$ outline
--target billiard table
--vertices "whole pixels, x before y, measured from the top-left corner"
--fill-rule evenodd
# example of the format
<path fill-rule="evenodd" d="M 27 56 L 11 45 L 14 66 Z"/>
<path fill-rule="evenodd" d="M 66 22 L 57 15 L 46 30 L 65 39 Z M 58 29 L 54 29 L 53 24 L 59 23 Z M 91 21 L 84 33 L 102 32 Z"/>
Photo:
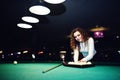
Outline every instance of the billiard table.
<path fill-rule="evenodd" d="M 8 63 L 0 63 L 0 80 L 119 80 L 120 76 L 120 66 L 118 65 L 110 64 L 106 63 L 102 64 L 103 63 L 98 64 L 94 63 L 96 65 L 92 67 L 83 68 L 77 67 L 72 67 L 61 65 L 60 66 L 53 69 L 44 73 L 42 72 L 45 71 L 54 67 L 60 64 L 60 62 L 32 62 L 26 63 L 18 62 L 18 64 Z"/>

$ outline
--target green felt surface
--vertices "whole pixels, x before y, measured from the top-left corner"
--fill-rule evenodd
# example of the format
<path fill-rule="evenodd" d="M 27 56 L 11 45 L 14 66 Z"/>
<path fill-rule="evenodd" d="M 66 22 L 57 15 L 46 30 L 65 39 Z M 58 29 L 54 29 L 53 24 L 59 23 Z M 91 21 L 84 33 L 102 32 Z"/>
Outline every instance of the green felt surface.
<path fill-rule="evenodd" d="M 120 76 L 120 66 L 106 65 L 96 65 L 93 67 L 83 68 L 67 67 L 62 65 L 51 70 L 45 73 L 42 73 L 42 71 L 44 71 L 48 69 L 52 68 L 60 64 L 61 63 L 54 63 L 50 62 L 48 63 L 19 63 L 16 65 L 15 65 L 11 63 L 4 63 L 0 64 L 0 80 L 119 80 Z"/>

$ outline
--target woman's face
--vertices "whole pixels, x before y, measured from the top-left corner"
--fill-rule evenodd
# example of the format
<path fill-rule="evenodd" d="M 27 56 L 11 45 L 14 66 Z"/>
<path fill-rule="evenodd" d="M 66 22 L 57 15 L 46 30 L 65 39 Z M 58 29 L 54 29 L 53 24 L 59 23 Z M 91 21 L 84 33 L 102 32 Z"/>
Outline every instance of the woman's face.
<path fill-rule="evenodd" d="M 75 33 L 73 34 L 76 41 L 81 42 L 83 41 L 81 33 L 79 31 L 75 31 L 77 32 L 73 32 Z"/>

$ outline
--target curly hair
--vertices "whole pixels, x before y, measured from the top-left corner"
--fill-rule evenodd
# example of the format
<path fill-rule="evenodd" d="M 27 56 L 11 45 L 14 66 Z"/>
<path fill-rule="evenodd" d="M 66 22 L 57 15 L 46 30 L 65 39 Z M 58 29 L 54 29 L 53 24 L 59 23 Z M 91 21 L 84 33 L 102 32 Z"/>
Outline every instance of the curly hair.
<path fill-rule="evenodd" d="M 77 46 L 79 47 L 77 48 L 81 48 L 77 45 L 79 45 L 79 42 L 75 40 L 74 33 L 77 31 L 79 31 L 83 39 L 83 42 L 87 41 L 89 37 L 89 36 L 86 31 L 81 28 L 77 27 L 78 28 L 73 29 L 70 34 L 70 46 L 73 51 L 76 47 Z"/>

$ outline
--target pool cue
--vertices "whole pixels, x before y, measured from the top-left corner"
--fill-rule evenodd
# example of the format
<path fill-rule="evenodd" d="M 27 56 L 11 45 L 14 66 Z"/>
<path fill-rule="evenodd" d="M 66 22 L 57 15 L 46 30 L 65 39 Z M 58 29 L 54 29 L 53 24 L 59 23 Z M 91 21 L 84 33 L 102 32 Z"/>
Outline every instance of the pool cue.
<path fill-rule="evenodd" d="M 46 70 L 42 71 L 42 73 L 45 73 L 58 67 L 62 65 L 62 63 L 58 65 L 53 67 Z"/>

